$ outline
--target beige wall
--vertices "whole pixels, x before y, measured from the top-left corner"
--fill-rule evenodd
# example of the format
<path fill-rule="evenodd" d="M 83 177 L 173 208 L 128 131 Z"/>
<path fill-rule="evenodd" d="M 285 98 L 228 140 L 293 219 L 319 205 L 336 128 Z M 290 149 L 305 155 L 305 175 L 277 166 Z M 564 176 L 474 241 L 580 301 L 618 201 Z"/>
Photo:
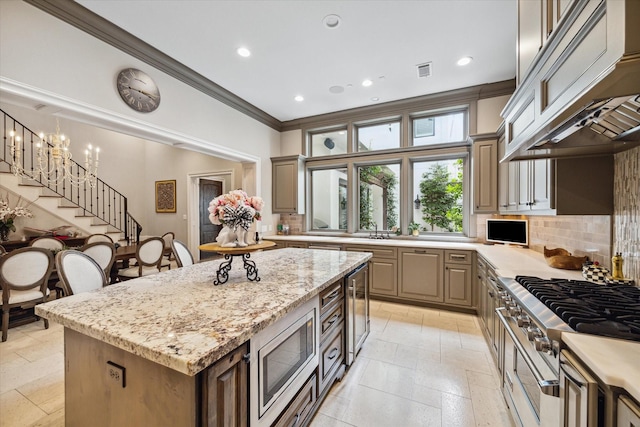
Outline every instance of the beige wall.
<path fill-rule="evenodd" d="M 496 97 L 477 100 L 477 133 L 479 134 L 496 132 L 502 121 L 500 113 L 508 101 L 510 97 L 510 95 Z"/>

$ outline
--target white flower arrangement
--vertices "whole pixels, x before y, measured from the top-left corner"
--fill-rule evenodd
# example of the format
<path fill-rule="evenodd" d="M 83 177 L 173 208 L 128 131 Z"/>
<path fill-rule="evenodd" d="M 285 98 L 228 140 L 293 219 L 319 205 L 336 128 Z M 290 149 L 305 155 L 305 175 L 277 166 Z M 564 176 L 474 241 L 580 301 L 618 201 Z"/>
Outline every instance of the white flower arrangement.
<path fill-rule="evenodd" d="M 10 207 L 9 197 L 8 194 L 6 199 L 0 199 L 0 229 L 4 229 L 8 231 L 16 231 L 14 220 L 19 217 L 32 218 L 34 214 L 26 207 L 20 205 L 22 198 L 21 200 L 21 196 L 18 201 L 14 207 Z"/>

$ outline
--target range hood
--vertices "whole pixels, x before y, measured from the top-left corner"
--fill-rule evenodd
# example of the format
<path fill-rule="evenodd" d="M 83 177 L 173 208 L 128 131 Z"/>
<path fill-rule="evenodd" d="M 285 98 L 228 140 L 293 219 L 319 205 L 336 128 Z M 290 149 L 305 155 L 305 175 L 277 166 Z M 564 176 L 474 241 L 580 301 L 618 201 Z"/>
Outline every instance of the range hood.
<path fill-rule="evenodd" d="M 524 84 L 519 87 L 503 112 L 510 133 L 513 129 L 514 135 L 507 135 L 513 142 L 512 150 L 507 149 L 503 161 L 523 159 L 577 157 L 618 153 L 640 145 L 640 32 L 637 25 L 640 20 L 640 2 L 636 0 L 586 0 L 574 3 L 552 38 L 543 48 Z M 527 101 L 530 105 L 530 120 L 521 125 L 518 110 L 526 112 Z"/>
<path fill-rule="evenodd" d="M 621 151 L 632 147 L 640 143 L 640 93 L 639 95 L 616 97 L 592 102 L 570 119 L 542 138 L 542 140 L 533 145 L 529 150 L 561 150 L 585 148 L 590 154 Z"/>

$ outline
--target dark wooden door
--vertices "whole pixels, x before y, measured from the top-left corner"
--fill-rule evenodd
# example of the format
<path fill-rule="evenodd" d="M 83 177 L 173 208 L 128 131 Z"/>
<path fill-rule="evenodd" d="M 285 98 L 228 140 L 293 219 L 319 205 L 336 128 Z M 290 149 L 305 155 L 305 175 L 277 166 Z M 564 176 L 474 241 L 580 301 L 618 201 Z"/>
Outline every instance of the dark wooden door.
<path fill-rule="evenodd" d="M 212 224 L 209 219 L 209 210 L 208 212 L 209 203 L 216 197 L 222 194 L 222 182 L 204 179 L 200 179 L 199 184 L 199 205 L 200 213 L 199 218 L 200 240 L 200 244 L 215 242 L 219 232 L 223 228 L 219 225 Z M 210 252 L 206 252 L 200 251 L 200 258 L 201 260 L 215 256 L 217 254 Z"/>

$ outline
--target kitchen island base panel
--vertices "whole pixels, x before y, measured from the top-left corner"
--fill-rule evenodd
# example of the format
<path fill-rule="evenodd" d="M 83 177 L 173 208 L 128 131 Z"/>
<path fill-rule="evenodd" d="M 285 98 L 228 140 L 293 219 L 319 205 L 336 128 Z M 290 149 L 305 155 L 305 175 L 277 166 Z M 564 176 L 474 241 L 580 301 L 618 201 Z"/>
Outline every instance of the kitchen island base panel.
<path fill-rule="evenodd" d="M 446 304 L 436 303 L 424 301 L 408 300 L 401 298 L 370 294 L 370 301 L 375 301 L 373 300 L 395 303 L 406 305 L 411 305 L 420 307 L 438 309 L 446 311 L 478 315 L 478 312 L 476 308 L 472 308 L 460 306 L 454 306 Z"/>
<path fill-rule="evenodd" d="M 65 346 L 65 427 L 85 427 L 90 419 L 93 427 L 108 426 L 130 426 L 157 425 L 198 426 L 197 412 L 197 386 L 198 376 L 189 376 L 67 328 L 64 334 Z M 123 368 L 124 378 L 117 378 L 110 374 L 108 361 Z"/>

